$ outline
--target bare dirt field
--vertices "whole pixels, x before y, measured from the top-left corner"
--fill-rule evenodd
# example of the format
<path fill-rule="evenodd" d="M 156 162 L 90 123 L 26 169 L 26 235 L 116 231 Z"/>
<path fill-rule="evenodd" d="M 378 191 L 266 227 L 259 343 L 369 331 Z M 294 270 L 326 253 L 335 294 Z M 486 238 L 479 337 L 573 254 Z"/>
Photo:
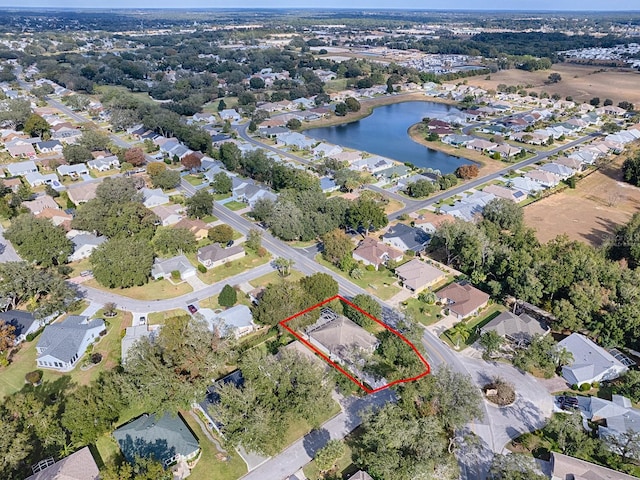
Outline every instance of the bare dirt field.
<path fill-rule="evenodd" d="M 515 69 L 502 71 L 490 75 L 490 80 L 485 80 L 486 76 L 469 77 L 466 80 L 469 85 L 479 86 L 486 89 L 497 89 L 498 84 L 515 85 L 522 85 L 527 91 L 546 92 L 552 95 L 556 93 L 563 97 L 572 96 L 575 101 L 587 102 L 594 97 L 599 97 L 603 102 L 605 98 L 611 98 L 616 106 L 620 101 L 628 101 L 637 105 L 640 104 L 640 73 L 612 68 L 595 66 L 585 66 L 565 63 L 567 64 L 554 64 L 550 70 L 531 72 Z M 546 85 L 549 74 L 556 72 L 562 76 L 562 80 L 556 84 Z M 533 88 L 526 86 L 533 84 Z"/>
<path fill-rule="evenodd" d="M 625 158 L 618 158 L 616 162 L 598 171 L 579 181 L 575 190 L 568 189 L 527 206 L 524 210 L 525 223 L 535 229 L 539 240 L 545 242 L 565 233 L 572 239 L 586 242 L 594 246 L 600 246 L 605 239 L 613 235 L 617 227 L 627 222 L 633 214 L 640 211 L 640 189 L 621 181 L 621 164 Z"/>

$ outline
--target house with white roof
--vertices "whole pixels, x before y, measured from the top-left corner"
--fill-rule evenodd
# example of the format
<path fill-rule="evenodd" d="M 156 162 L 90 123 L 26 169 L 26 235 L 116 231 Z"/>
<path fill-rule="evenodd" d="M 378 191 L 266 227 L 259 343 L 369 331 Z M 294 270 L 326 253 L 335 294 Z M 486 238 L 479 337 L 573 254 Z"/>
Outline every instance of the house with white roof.
<path fill-rule="evenodd" d="M 164 193 L 160 188 L 155 189 L 143 188 L 141 191 L 143 198 L 143 204 L 148 208 L 156 207 L 157 206 L 166 204 L 170 202 L 169 196 Z"/>
<path fill-rule="evenodd" d="M 299 149 L 303 150 L 307 149 L 311 149 L 316 142 L 297 132 L 292 132 L 283 134 L 277 136 L 277 144 L 282 145 L 289 146 L 293 146 Z"/>
<path fill-rule="evenodd" d="M 54 323 L 47 326 L 41 335 L 36 347 L 37 355 L 36 362 L 38 367 L 52 369 L 62 372 L 67 372 L 73 369 L 79 360 L 84 354 L 90 344 L 96 341 L 105 329 L 105 322 L 101 319 L 92 320 L 85 316 L 71 315 L 61 322 Z"/>
<path fill-rule="evenodd" d="M 166 205 L 159 205 L 150 209 L 157 215 L 161 222 L 163 226 L 168 226 L 173 225 L 179 222 L 184 216 L 184 206 L 177 204 L 170 204 Z"/>
<path fill-rule="evenodd" d="M 125 331 L 125 334 L 121 341 L 121 362 L 123 365 L 126 363 L 129 350 L 139 342 L 146 338 L 149 342 L 153 342 L 157 336 L 159 329 L 150 329 L 148 325 L 139 325 L 127 327 Z"/>
<path fill-rule="evenodd" d="M 544 165 L 540 167 L 540 170 L 551 173 L 556 175 L 563 180 L 564 180 L 572 176 L 576 173 L 573 169 L 564 165 L 552 162 Z"/>
<path fill-rule="evenodd" d="M 239 122 L 240 121 L 242 117 L 241 116 L 236 110 L 232 109 L 225 109 L 219 112 L 220 118 L 224 121 L 228 120 L 233 123 Z"/>
<path fill-rule="evenodd" d="M 107 238 L 103 236 L 97 236 L 92 233 L 75 230 L 72 230 L 65 235 L 72 241 L 74 248 L 73 253 L 67 258 L 71 262 L 78 261 L 89 257 L 93 251 L 107 240 Z"/>
<path fill-rule="evenodd" d="M 35 187 L 45 185 L 51 185 L 57 189 L 56 186 L 63 186 L 59 182 L 58 176 L 54 173 L 46 174 L 42 174 L 39 172 L 35 172 L 33 173 L 27 173 L 24 177 L 27 182 L 31 187 Z"/>
<path fill-rule="evenodd" d="M 117 156 L 113 155 L 108 157 L 98 158 L 87 162 L 87 167 L 98 171 L 103 172 L 116 168 L 120 168 L 120 162 Z"/>
<path fill-rule="evenodd" d="M 508 185 L 514 189 L 522 191 L 530 195 L 534 195 L 538 192 L 546 188 L 538 182 L 528 178 L 521 176 L 513 178 L 508 181 Z"/>
<path fill-rule="evenodd" d="M 256 326 L 254 322 L 251 311 L 246 305 L 239 304 L 226 310 L 220 311 L 216 311 L 206 308 L 200 309 L 198 313 L 202 315 L 209 325 L 209 329 L 215 332 L 218 332 L 220 336 L 224 336 L 233 335 L 237 338 L 250 333 L 255 330 Z"/>
<path fill-rule="evenodd" d="M 486 193 L 490 193 L 496 197 L 506 199 L 511 201 L 515 203 L 519 203 L 527 198 L 527 193 L 521 190 L 506 187 L 499 185 L 494 184 L 486 186 L 482 191 Z"/>
<path fill-rule="evenodd" d="M 546 188 L 554 187 L 560 183 L 561 179 L 559 176 L 553 173 L 541 170 L 532 170 L 526 173 L 525 173 L 524 177 L 538 183 L 542 186 Z"/>
<path fill-rule="evenodd" d="M 61 165 L 56 169 L 57 173 L 61 176 L 66 176 L 77 177 L 83 175 L 88 175 L 89 173 L 86 164 L 82 163 L 71 165 Z"/>
<path fill-rule="evenodd" d="M 342 147 L 322 142 L 312 149 L 314 155 L 319 158 L 324 157 L 331 157 L 342 152 L 343 151 Z"/>
<path fill-rule="evenodd" d="M 151 275 L 154 279 L 171 279 L 173 272 L 178 272 L 180 280 L 183 280 L 196 275 L 196 269 L 184 255 L 176 255 L 176 256 L 166 259 L 155 258 L 154 263 L 152 268 Z"/>
<path fill-rule="evenodd" d="M 29 160 L 23 162 L 11 163 L 5 166 L 5 168 L 8 173 L 8 175 L 12 177 L 17 176 L 23 176 L 29 173 L 35 173 L 39 171 L 34 161 Z"/>
<path fill-rule="evenodd" d="M 604 380 L 612 380 L 617 378 L 628 370 L 628 367 L 603 348 L 596 344 L 588 338 L 578 333 L 574 333 L 558 343 L 558 348 L 564 348 L 573 355 L 573 364 L 562 367 L 562 375 L 569 384 L 574 385 L 580 385 L 587 383 L 600 382 Z"/>

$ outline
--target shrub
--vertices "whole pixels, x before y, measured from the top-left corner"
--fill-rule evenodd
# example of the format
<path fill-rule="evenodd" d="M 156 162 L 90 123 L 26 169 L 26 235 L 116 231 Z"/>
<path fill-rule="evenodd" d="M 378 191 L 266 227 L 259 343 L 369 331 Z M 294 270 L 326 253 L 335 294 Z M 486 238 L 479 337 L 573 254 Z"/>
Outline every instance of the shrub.
<path fill-rule="evenodd" d="M 42 379 L 43 375 L 43 371 L 41 370 L 35 370 L 30 372 L 29 372 L 25 375 L 25 379 L 27 383 L 34 385 L 38 384 Z"/>
<path fill-rule="evenodd" d="M 181 277 L 181 275 L 179 271 L 177 270 L 175 270 L 171 272 L 171 276 L 173 280 L 179 280 Z"/>
<path fill-rule="evenodd" d="M 592 387 L 593 388 L 599 388 L 599 382 L 595 381 L 594 382 L 593 381 L 591 385 Z"/>
<path fill-rule="evenodd" d="M 198 264 L 197 268 L 199 272 L 204 273 L 208 272 L 207 271 L 207 268 L 202 264 Z"/>
<path fill-rule="evenodd" d="M 266 256 L 267 254 L 268 253 L 266 248 L 261 246 L 257 251 L 257 255 L 262 258 Z"/>
<path fill-rule="evenodd" d="M 44 329 L 44 327 L 41 328 L 34 332 L 32 332 L 26 335 L 26 341 L 29 342 L 35 339 Z"/>
<path fill-rule="evenodd" d="M 579 388 L 580 387 L 576 384 L 572 384 L 571 387 L 572 390 L 578 390 Z"/>
<path fill-rule="evenodd" d="M 102 358 L 102 354 L 98 353 L 93 353 L 90 358 L 92 363 L 95 364 L 96 364 L 100 363 L 103 357 Z"/>
<path fill-rule="evenodd" d="M 364 268 L 368 271 L 374 271 L 376 270 L 374 265 L 368 265 Z"/>
<path fill-rule="evenodd" d="M 226 284 L 223 288 L 218 297 L 218 302 L 221 306 L 226 307 L 231 307 L 236 304 L 237 300 L 237 292 L 233 287 L 228 284 Z"/>
<path fill-rule="evenodd" d="M 591 389 L 592 387 L 592 385 L 588 382 L 584 382 L 586 383 L 581 384 L 579 388 L 580 391 L 587 391 Z"/>

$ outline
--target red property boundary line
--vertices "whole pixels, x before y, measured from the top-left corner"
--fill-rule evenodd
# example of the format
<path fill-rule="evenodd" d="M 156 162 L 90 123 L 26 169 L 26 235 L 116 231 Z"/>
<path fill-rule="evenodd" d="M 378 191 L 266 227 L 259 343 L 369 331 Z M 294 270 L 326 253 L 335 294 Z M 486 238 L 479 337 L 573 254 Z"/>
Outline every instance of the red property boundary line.
<path fill-rule="evenodd" d="M 411 342 L 399 332 L 354 304 L 340 295 L 336 295 L 291 316 L 279 322 L 279 324 L 296 338 L 313 351 L 320 356 L 327 362 L 368 394 L 375 393 L 388 388 L 394 385 L 411 382 L 424 377 L 432 372 L 429 364 L 423 356 Z M 328 303 L 338 299 L 354 308 L 388 330 L 392 332 L 411 348 L 425 366 L 425 370 L 420 374 L 410 378 L 396 380 L 376 389 L 371 389 L 360 382 L 316 347 L 288 326 L 287 323 L 296 318 Z"/>

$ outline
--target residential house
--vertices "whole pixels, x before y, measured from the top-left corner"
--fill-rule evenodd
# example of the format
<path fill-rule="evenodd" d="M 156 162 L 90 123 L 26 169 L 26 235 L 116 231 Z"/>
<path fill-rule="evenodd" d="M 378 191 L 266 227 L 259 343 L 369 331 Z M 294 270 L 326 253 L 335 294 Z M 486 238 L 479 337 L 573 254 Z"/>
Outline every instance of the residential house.
<path fill-rule="evenodd" d="M 19 310 L 9 310 L 4 312 L 0 312 L 0 321 L 12 326 L 16 329 L 12 332 L 15 337 L 15 344 L 21 343 L 22 341 L 26 340 L 27 335 L 36 332 L 45 322 L 36 319 L 32 313 L 30 312 Z"/>
<path fill-rule="evenodd" d="M 67 258 L 71 262 L 78 261 L 89 257 L 96 248 L 107 240 L 107 238 L 103 236 L 97 236 L 92 233 L 73 230 L 67 233 L 67 237 L 72 241 L 74 248 L 73 253 Z"/>
<path fill-rule="evenodd" d="M 62 154 L 63 148 L 62 144 L 57 140 L 51 140 L 47 141 L 43 141 L 36 144 L 38 151 L 44 154 L 51 154 L 53 153 L 58 154 Z"/>
<path fill-rule="evenodd" d="M 205 319 L 209 325 L 210 330 L 216 332 L 221 336 L 227 336 L 232 334 L 237 338 L 250 333 L 255 330 L 256 326 L 253 321 L 251 310 L 245 305 L 240 304 L 225 310 L 217 312 L 210 309 L 200 309 L 199 312 Z"/>
<path fill-rule="evenodd" d="M 405 165 L 401 165 L 397 164 L 382 170 L 378 170 L 374 175 L 377 179 L 385 181 L 390 181 L 402 178 L 408 176 L 411 171 L 411 169 Z"/>
<path fill-rule="evenodd" d="M 112 433 L 115 438 L 125 459 L 130 463 L 134 464 L 136 457 L 145 458 L 153 458 L 160 462 L 166 467 L 177 462 L 190 460 L 196 457 L 200 450 L 198 441 L 180 415 L 174 415 L 167 412 L 161 416 L 145 414 L 120 427 Z"/>
<path fill-rule="evenodd" d="M 22 184 L 21 178 L 15 177 L 14 178 L 10 178 L 2 179 L 3 183 L 4 183 L 5 187 L 10 188 L 12 192 L 16 193 Z"/>
<path fill-rule="evenodd" d="M 404 224 L 400 223 L 391 227 L 382 237 L 383 242 L 388 244 L 405 252 L 421 253 L 427 246 L 431 238 L 424 230 Z"/>
<path fill-rule="evenodd" d="M 450 145 L 457 146 L 465 146 L 469 143 L 474 140 L 474 137 L 466 135 L 453 134 L 442 137 L 442 142 Z"/>
<path fill-rule="evenodd" d="M 320 187 L 324 194 L 325 193 L 329 193 L 335 191 L 337 191 L 340 187 L 336 184 L 334 180 L 328 177 L 321 177 L 320 180 Z"/>
<path fill-rule="evenodd" d="M 579 400 L 579 406 L 586 419 L 598 425 L 598 435 L 610 449 L 617 454 L 623 454 L 618 446 L 626 443 L 622 437 L 627 435 L 632 432 L 638 432 L 640 428 L 640 410 L 634 408 L 630 400 L 623 396 L 614 394 L 611 401 L 596 397 L 584 397 Z M 636 460 L 640 460 L 640 452 L 631 450 L 626 453 Z"/>
<path fill-rule="evenodd" d="M 89 447 L 85 447 L 55 462 L 50 458 L 42 461 L 32 466 L 33 474 L 25 480 L 97 480 L 100 478 L 99 469 L 93 457 Z"/>
<path fill-rule="evenodd" d="M 82 136 L 82 131 L 78 129 L 71 126 L 65 126 L 71 124 L 67 124 L 63 125 L 61 124 L 52 126 L 52 139 L 61 141 L 61 142 L 69 144 L 74 143 Z M 57 131 L 55 127 L 59 127 Z"/>
<path fill-rule="evenodd" d="M 173 279 L 172 272 L 178 272 L 180 279 L 185 280 L 196 275 L 196 269 L 184 255 L 176 255 L 176 256 L 166 259 L 155 258 L 154 263 L 152 268 L 151 275 L 154 279 Z"/>
<path fill-rule="evenodd" d="M 477 315 L 479 311 L 486 306 L 489 300 L 489 295 L 474 287 L 469 282 L 463 282 L 459 283 L 453 283 L 443 288 L 436 292 L 436 296 L 449 310 L 451 314 L 460 320 L 473 315 Z"/>
<path fill-rule="evenodd" d="M 481 191 L 494 195 L 499 198 L 507 199 L 515 203 L 519 203 L 527 198 L 527 193 L 521 190 L 506 187 L 499 185 L 493 184 L 486 187 Z"/>
<path fill-rule="evenodd" d="M 551 452 L 551 460 L 550 460 L 552 472 L 551 476 L 552 480 L 637 480 L 637 477 L 617 471 L 573 457 L 565 455 L 555 452 Z"/>
<path fill-rule="evenodd" d="M 193 115 L 193 120 L 197 122 L 205 122 L 209 123 L 216 122 L 217 119 L 213 113 L 209 113 L 203 112 L 205 113 L 197 113 Z"/>
<path fill-rule="evenodd" d="M 220 117 L 223 121 L 227 121 L 228 120 L 232 123 L 236 123 L 240 121 L 242 117 L 241 116 L 236 110 L 232 109 L 225 109 L 219 112 Z"/>
<path fill-rule="evenodd" d="M 34 149 L 32 144 L 22 140 L 17 139 L 5 144 L 6 149 L 11 156 L 15 158 L 20 157 L 32 158 L 36 157 L 36 153 Z"/>
<path fill-rule="evenodd" d="M 106 327 L 102 319 L 91 320 L 85 316 L 71 315 L 61 322 L 50 324 L 44 330 L 36 346 L 37 355 L 36 362 L 38 367 L 52 369 L 62 372 L 67 372 L 73 369 L 78 361 L 84 354 L 90 344 L 97 340 Z"/>
<path fill-rule="evenodd" d="M 612 380 L 618 377 L 627 371 L 628 367 L 604 349 L 596 344 L 588 338 L 578 333 L 573 333 L 558 343 L 558 348 L 564 348 L 573 355 L 573 364 L 562 367 L 562 375 L 569 384 L 574 385 L 574 384 L 581 385 L 587 383 L 600 382 L 604 380 Z"/>
<path fill-rule="evenodd" d="M 275 202 L 278 198 L 277 195 L 270 191 L 265 187 L 263 187 L 242 179 L 234 178 L 233 180 L 234 186 L 232 192 L 232 198 L 236 201 L 247 203 L 252 207 L 260 199 L 267 199 Z"/>
<path fill-rule="evenodd" d="M 529 344 L 535 335 L 543 336 L 549 333 L 550 329 L 534 318 L 524 313 L 520 315 L 516 315 L 510 311 L 506 311 L 494 318 L 481 329 L 482 334 L 493 331 L 510 342 L 519 345 L 525 345 Z"/>
<path fill-rule="evenodd" d="M 501 144 L 488 150 L 491 153 L 497 153 L 504 159 L 508 159 L 513 157 L 521 153 L 523 149 L 507 144 Z"/>
<path fill-rule="evenodd" d="M 179 222 L 183 218 L 184 208 L 183 206 L 176 204 L 171 204 L 167 205 L 160 205 L 150 208 L 156 215 L 160 220 L 162 226 L 168 226 L 173 225 Z"/>
<path fill-rule="evenodd" d="M 292 146 L 298 149 L 303 150 L 307 150 L 312 148 L 316 141 L 312 140 L 301 134 L 297 132 L 291 132 L 280 135 L 278 135 L 277 140 L 278 145 Z"/>
<path fill-rule="evenodd" d="M 548 172 L 556 175 L 563 180 L 567 179 L 575 174 L 574 170 L 566 166 L 557 163 L 548 163 L 540 167 L 540 171 Z"/>
<path fill-rule="evenodd" d="M 322 142 L 316 146 L 312 150 L 313 154 L 318 158 L 324 157 L 328 158 L 340 153 L 343 151 L 342 147 L 335 145 Z"/>
<path fill-rule="evenodd" d="M 553 173 L 541 170 L 532 170 L 524 174 L 524 177 L 538 183 L 542 186 L 546 188 L 554 187 L 560 183 L 561 178 Z"/>
<path fill-rule="evenodd" d="M 79 205 L 87 202 L 95 198 L 96 198 L 96 190 L 100 183 L 97 181 L 87 181 L 71 185 L 67 189 L 67 194 L 69 198 L 74 204 Z"/>
<path fill-rule="evenodd" d="M 355 473 L 350 477 L 349 476 L 349 480 L 373 480 L 373 478 L 366 472 L 362 470 L 359 470 L 359 471 Z"/>
<path fill-rule="evenodd" d="M 202 240 L 208 236 L 208 232 L 209 228 L 202 220 L 198 219 L 184 218 L 174 224 L 174 228 L 184 228 L 192 232 L 195 236 L 197 241 Z"/>
<path fill-rule="evenodd" d="M 98 158 L 87 162 L 87 167 L 98 171 L 103 172 L 116 168 L 116 169 L 120 167 L 120 161 L 116 155 L 102 158 Z"/>
<path fill-rule="evenodd" d="M 35 173 L 39 171 L 34 161 L 28 160 L 30 161 L 25 161 L 16 163 L 12 163 L 5 166 L 8 176 L 12 177 L 23 176 L 29 173 Z"/>
<path fill-rule="evenodd" d="M 400 266 L 395 269 L 395 273 L 405 288 L 417 293 L 438 283 L 446 278 L 446 274 L 437 268 L 418 259 L 414 259 Z"/>
<path fill-rule="evenodd" d="M 516 190 L 522 191 L 530 195 L 534 195 L 538 192 L 546 188 L 538 182 L 528 178 L 524 177 L 516 177 L 509 180 L 509 186 Z"/>
<path fill-rule="evenodd" d="M 436 231 L 439 226 L 446 222 L 451 222 L 455 221 L 455 217 L 450 215 L 442 214 L 438 214 L 426 211 L 424 214 L 422 214 L 412 221 L 412 225 L 423 230 L 429 235 L 433 235 Z"/>
<path fill-rule="evenodd" d="M 555 163 L 567 167 L 578 173 L 585 171 L 585 163 L 578 158 L 574 157 L 561 157 L 553 161 Z"/>
<path fill-rule="evenodd" d="M 42 211 L 35 215 L 38 218 L 44 218 L 48 219 L 56 226 L 61 226 L 66 230 L 64 231 L 69 231 L 71 227 L 70 227 L 73 216 L 58 208 L 44 208 Z"/>
<path fill-rule="evenodd" d="M 30 201 L 23 201 L 22 206 L 26 207 L 33 215 L 37 215 L 46 209 L 60 209 L 59 205 L 55 201 L 53 198 L 48 195 L 41 195 Z"/>
<path fill-rule="evenodd" d="M 164 193 L 161 188 L 152 189 L 146 188 L 142 188 L 141 191 L 143 198 L 143 203 L 145 207 L 149 208 L 156 207 L 160 205 L 164 205 L 170 202 L 169 196 Z"/>
<path fill-rule="evenodd" d="M 125 334 L 121 341 L 121 362 L 123 365 L 126 363 L 129 351 L 136 344 L 144 339 L 148 340 L 149 342 L 153 342 L 157 336 L 159 329 L 153 329 L 148 325 L 139 325 L 127 327 L 125 330 Z"/>
<path fill-rule="evenodd" d="M 377 347 L 379 343 L 376 337 L 343 315 L 336 314 L 330 310 L 326 309 L 322 311 L 321 322 L 313 325 L 307 332 L 309 340 L 313 345 L 326 354 L 333 360 L 349 362 L 358 357 L 360 352 L 365 353 L 372 353 Z"/>
<path fill-rule="evenodd" d="M 382 265 L 386 265 L 389 260 L 392 260 L 397 262 L 402 260 L 404 255 L 403 251 L 394 248 L 384 244 L 371 237 L 366 237 L 352 253 L 354 260 L 363 262 L 364 265 L 373 265 L 376 270 Z"/>
<path fill-rule="evenodd" d="M 239 245 L 226 248 L 221 247 L 218 243 L 210 245 L 198 249 L 197 256 L 198 261 L 207 268 L 214 268 L 221 265 L 244 257 L 246 253 L 243 247 Z"/>
<path fill-rule="evenodd" d="M 374 174 L 381 171 L 394 166 L 394 162 L 388 159 L 376 155 L 368 157 L 359 159 L 352 162 L 350 167 L 352 170 L 356 170 L 360 171 L 367 172 Z"/>
<path fill-rule="evenodd" d="M 61 176 L 65 176 L 78 177 L 82 175 L 88 175 L 89 173 L 88 168 L 87 170 L 87 165 L 83 163 L 71 165 L 61 165 L 57 167 L 56 172 Z"/>
<path fill-rule="evenodd" d="M 51 185 L 54 189 L 59 190 L 63 189 L 62 185 L 59 181 L 58 176 L 54 173 L 42 175 L 39 171 L 34 173 L 27 173 L 24 177 L 25 180 L 31 187 L 35 187 L 45 185 Z"/>
<path fill-rule="evenodd" d="M 476 138 L 466 144 L 466 148 L 469 149 L 481 152 L 485 152 L 497 147 L 497 144 L 480 138 Z"/>

